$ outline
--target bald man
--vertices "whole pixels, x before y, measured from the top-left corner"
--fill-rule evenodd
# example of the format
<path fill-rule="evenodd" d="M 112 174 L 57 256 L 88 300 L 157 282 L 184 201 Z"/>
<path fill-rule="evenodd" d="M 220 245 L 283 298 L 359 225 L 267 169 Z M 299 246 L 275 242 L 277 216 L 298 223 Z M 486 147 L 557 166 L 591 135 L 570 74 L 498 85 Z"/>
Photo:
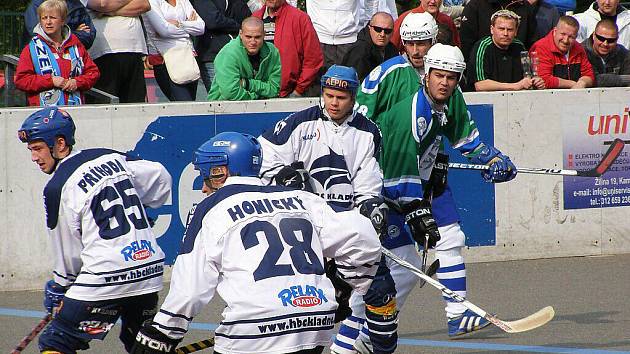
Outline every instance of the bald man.
<path fill-rule="evenodd" d="M 217 55 L 214 62 L 217 68 L 208 97 L 208 101 L 225 100 L 249 100 L 273 98 L 279 95 L 281 72 L 280 54 L 273 44 L 264 41 L 264 25 L 261 19 L 253 17 L 247 17 L 242 23 L 239 36 L 225 45 Z"/>
<path fill-rule="evenodd" d="M 598 22 L 593 33 L 582 44 L 586 51 L 589 61 L 592 65 L 596 80 L 596 87 L 613 87 L 630 86 L 630 54 L 627 48 L 617 42 L 619 31 L 616 23 L 610 19 L 605 19 Z"/>
<path fill-rule="evenodd" d="M 357 41 L 343 58 L 342 65 L 353 67 L 357 72 L 360 82 L 376 67 L 386 60 L 398 55 L 397 49 L 390 41 L 392 35 L 394 24 L 394 20 L 390 14 L 385 12 L 377 12 L 372 17 L 368 25 L 359 32 Z"/>

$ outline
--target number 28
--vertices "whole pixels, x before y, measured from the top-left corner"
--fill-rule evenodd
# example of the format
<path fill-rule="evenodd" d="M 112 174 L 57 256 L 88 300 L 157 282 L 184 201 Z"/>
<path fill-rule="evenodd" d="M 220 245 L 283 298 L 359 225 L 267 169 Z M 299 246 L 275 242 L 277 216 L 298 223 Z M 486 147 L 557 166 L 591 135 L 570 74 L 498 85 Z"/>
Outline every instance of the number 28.
<path fill-rule="evenodd" d="M 294 269 L 301 274 L 324 274 L 324 269 L 317 255 L 312 247 L 313 228 L 311 223 L 307 220 L 302 218 L 285 218 L 280 221 L 279 226 L 279 231 L 274 225 L 267 221 L 255 221 L 245 226 L 241 231 L 241 240 L 246 250 L 259 245 L 258 234 L 263 233 L 269 246 L 256 270 L 253 273 L 255 281 L 278 276 L 289 276 L 295 274 Z M 290 246 L 289 253 L 292 264 L 279 264 L 277 263 L 285 248 L 283 241 Z M 296 236 L 296 232 L 300 232 L 303 239 L 301 242 Z"/>

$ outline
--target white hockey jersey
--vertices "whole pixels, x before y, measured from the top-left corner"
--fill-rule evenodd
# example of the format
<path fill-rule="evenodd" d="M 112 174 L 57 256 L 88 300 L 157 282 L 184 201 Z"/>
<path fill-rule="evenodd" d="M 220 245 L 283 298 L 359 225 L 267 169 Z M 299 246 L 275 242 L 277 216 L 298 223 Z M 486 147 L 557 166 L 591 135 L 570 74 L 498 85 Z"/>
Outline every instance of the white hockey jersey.
<path fill-rule="evenodd" d="M 329 344 L 334 331 L 334 314 L 337 307 L 334 287 L 324 273 L 324 257 L 335 259 L 341 274 L 358 293 L 365 294 L 369 288 L 380 258 L 380 243 L 369 220 L 355 210 L 336 213 L 324 200 L 311 193 L 279 186 L 262 186 L 261 179 L 250 177 L 230 177 L 223 187 L 197 205 L 187 230 L 173 270 L 169 293 L 154 320 L 154 326 L 172 338 L 182 338 L 192 320 L 213 297 L 216 291 L 227 304 L 222 314 L 224 319 L 215 331 L 215 350 L 222 353 L 287 353 Z"/>
<path fill-rule="evenodd" d="M 261 169 L 264 181 L 268 183 L 281 167 L 301 160 L 309 172 L 314 192 L 333 205 L 348 208 L 354 207 L 366 200 L 379 195 L 382 187 L 382 174 L 375 156 L 379 152 L 381 138 L 377 126 L 363 115 L 356 113 L 350 116 L 346 121 L 339 125 L 324 116 L 320 107 L 316 106 L 297 112 L 278 122 L 273 129 L 266 130 L 259 138 L 263 151 L 263 161 Z"/>
<path fill-rule="evenodd" d="M 158 245 L 147 219 L 144 207 L 158 207 L 164 204 L 170 196 L 172 180 L 169 174 L 161 164 L 134 158 L 123 153 L 107 149 L 88 149 L 74 152 L 60 162 L 44 190 L 44 198 L 48 230 L 54 255 L 53 280 L 61 285 L 70 287 L 65 296 L 78 300 L 95 301 L 132 296 L 158 291 L 162 288 L 162 281 L 164 254 Z"/>

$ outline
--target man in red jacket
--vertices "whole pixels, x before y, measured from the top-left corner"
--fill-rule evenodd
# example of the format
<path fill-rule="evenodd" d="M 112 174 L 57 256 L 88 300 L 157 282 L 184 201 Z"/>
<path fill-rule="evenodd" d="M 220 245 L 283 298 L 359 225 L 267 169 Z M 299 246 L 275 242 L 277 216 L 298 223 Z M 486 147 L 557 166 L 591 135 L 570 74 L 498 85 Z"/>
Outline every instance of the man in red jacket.
<path fill-rule="evenodd" d="M 286 0 L 266 0 L 264 6 L 252 15 L 263 20 L 265 29 L 265 40 L 273 43 L 279 50 L 282 68 L 281 79 L 280 97 L 295 97 L 315 95 L 319 95 L 319 88 L 310 86 L 316 85 L 319 71 L 323 64 L 323 56 L 317 34 L 308 15 L 296 8 L 286 3 Z"/>
<path fill-rule="evenodd" d="M 538 58 L 538 75 L 545 81 L 545 85 L 547 89 L 560 88 L 585 88 L 593 86 L 595 79 L 591 64 L 584 49 L 576 40 L 579 27 L 577 20 L 569 16 L 562 16 L 553 30 L 549 32 L 546 36 L 534 43 L 530 50 L 530 56 Z"/>

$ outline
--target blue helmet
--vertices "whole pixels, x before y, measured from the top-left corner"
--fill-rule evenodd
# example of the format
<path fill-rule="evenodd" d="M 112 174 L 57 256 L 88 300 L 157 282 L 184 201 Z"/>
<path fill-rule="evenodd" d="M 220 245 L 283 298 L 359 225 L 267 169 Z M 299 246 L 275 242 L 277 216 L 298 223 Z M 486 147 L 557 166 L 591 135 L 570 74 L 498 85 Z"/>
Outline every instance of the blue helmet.
<path fill-rule="evenodd" d="M 194 152 L 193 161 L 196 170 L 199 170 L 202 177 L 205 180 L 210 178 L 210 168 L 218 166 L 227 166 L 230 175 L 235 176 L 253 176 L 258 177 L 262 162 L 262 149 L 260 144 L 256 138 L 252 135 L 235 132 L 223 132 L 215 136 L 203 144 Z"/>
<path fill-rule="evenodd" d="M 55 137 L 62 136 L 65 140 L 67 145 L 71 146 L 75 144 L 74 136 L 76 128 L 71 116 L 65 111 L 61 110 L 56 107 L 48 107 L 37 111 L 30 115 L 23 123 L 21 127 L 18 131 L 18 138 L 25 143 L 29 143 L 38 140 L 42 140 L 52 149 L 55 143 Z"/>
<path fill-rule="evenodd" d="M 327 87 L 330 88 L 349 91 L 354 95 L 355 95 L 360 84 L 356 70 L 354 68 L 340 65 L 332 65 L 321 78 L 321 84 L 322 90 Z"/>

